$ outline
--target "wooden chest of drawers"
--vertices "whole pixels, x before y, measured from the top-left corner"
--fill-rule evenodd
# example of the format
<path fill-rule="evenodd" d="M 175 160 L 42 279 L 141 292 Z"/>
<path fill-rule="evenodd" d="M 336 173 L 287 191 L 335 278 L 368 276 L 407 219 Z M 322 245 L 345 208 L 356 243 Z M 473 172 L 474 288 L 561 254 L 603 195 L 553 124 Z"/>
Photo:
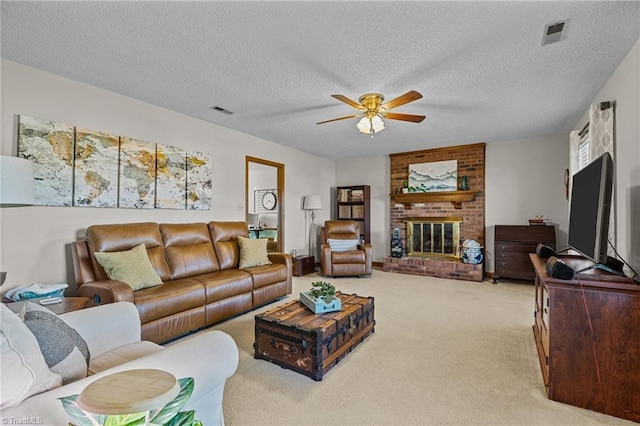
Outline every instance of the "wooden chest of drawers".
<path fill-rule="evenodd" d="M 495 244 L 495 267 L 493 280 L 494 284 L 498 279 L 503 277 L 529 280 L 533 281 L 535 278 L 535 271 L 532 265 L 529 257 L 529 253 L 535 253 L 537 245 L 541 243 L 545 244 L 555 249 L 555 226 L 539 225 L 522 226 L 514 225 L 496 225 L 494 242 Z"/>

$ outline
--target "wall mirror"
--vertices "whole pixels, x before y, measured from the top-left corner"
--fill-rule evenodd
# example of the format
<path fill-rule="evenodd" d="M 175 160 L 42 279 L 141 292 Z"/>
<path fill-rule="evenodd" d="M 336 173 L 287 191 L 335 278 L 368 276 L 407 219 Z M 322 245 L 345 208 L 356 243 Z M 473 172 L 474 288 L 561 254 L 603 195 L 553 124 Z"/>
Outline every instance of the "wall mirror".
<path fill-rule="evenodd" d="M 284 252 L 284 175 L 285 171 L 284 164 L 250 156 L 246 156 L 245 173 L 245 219 L 249 227 L 249 234 L 251 238 L 269 238 L 268 251 Z"/>

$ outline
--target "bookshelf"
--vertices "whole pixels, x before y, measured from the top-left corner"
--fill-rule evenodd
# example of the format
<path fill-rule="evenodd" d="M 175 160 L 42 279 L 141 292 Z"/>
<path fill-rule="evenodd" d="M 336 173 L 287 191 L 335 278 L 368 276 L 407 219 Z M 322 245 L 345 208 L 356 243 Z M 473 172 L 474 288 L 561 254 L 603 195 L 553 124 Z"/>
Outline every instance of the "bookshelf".
<path fill-rule="evenodd" d="M 360 237 L 365 243 L 370 243 L 370 186 L 366 185 L 357 185 L 353 186 L 343 186 L 337 187 L 336 219 L 341 220 L 354 220 L 358 226 Z"/>

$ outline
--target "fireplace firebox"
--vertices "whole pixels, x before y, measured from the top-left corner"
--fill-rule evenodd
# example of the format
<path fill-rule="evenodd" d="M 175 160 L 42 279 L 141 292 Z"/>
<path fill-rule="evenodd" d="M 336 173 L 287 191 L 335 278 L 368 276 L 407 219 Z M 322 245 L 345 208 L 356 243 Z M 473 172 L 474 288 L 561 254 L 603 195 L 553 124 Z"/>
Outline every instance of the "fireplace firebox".
<path fill-rule="evenodd" d="M 410 218 L 406 220 L 407 238 L 407 255 L 411 257 L 444 258 L 460 259 L 460 228 L 462 221 L 462 217 L 422 217 L 420 218 Z"/>

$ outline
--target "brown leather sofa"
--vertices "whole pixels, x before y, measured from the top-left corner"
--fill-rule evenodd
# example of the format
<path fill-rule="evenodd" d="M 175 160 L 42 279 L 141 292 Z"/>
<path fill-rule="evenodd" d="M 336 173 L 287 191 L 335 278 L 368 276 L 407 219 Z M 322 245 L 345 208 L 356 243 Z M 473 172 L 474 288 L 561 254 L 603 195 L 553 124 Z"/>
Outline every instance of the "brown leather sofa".
<path fill-rule="evenodd" d="M 89 299 L 87 306 L 91 306 L 120 301 L 127 301 L 135 304 L 140 315 L 142 326 L 142 339 L 160 343 L 249 311 L 292 293 L 292 263 L 290 255 L 283 253 L 268 253 L 271 264 L 243 269 L 239 269 L 239 250 L 237 240 L 238 236 L 248 237 L 248 228 L 245 222 L 222 222 L 175 224 L 146 223 L 91 225 L 86 232 L 86 240 L 72 242 L 72 257 L 78 296 L 83 296 Z M 129 285 L 120 281 L 109 280 L 104 270 L 96 260 L 93 252 L 113 252 L 127 250 L 144 243 L 151 264 L 162 280 L 164 284 L 134 291 Z"/>
<path fill-rule="evenodd" d="M 358 243 L 354 250 L 338 251 L 333 251 L 329 243 L 328 239 L 339 240 L 359 240 L 359 235 L 356 222 L 352 220 L 330 220 L 325 222 L 325 226 L 321 230 L 320 270 L 322 275 L 335 277 L 344 276 L 351 276 L 372 275 L 372 248 L 371 244 L 367 244 Z"/>

